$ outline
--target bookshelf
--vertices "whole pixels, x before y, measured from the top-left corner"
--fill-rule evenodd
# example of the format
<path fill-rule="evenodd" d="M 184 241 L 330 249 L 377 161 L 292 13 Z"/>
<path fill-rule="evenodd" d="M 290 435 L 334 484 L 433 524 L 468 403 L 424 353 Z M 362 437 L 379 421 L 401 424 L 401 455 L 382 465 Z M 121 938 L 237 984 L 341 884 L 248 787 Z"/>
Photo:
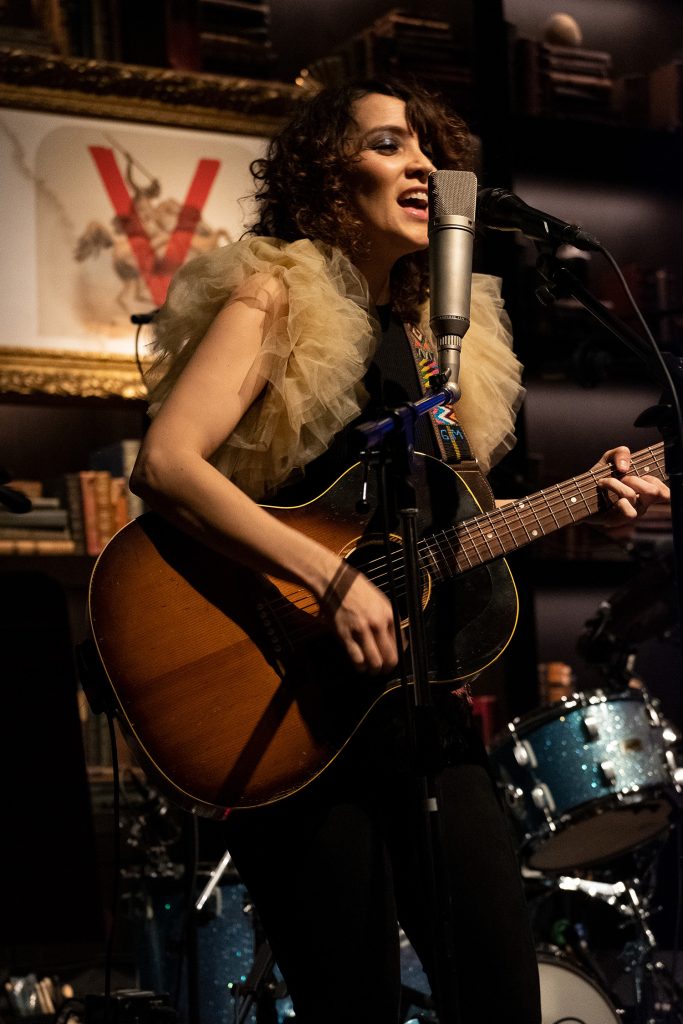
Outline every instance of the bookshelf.
<path fill-rule="evenodd" d="M 48 395 L 20 395 L 4 394 L 0 399 L 0 464 L 14 480 L 41 481 L 46 491 L 60 492 L 53 486 L 67 474 L 76 475 L 90 466 L 93 452 L 126 439 L 142 438 L 145 424 L 145 407 L 142 401 L 115 399 L 56 398 Z M 0 586 L 7 601 L 20 580 L 34 581 L 37 588 L 53 588 L 63 606 L 64 643 L 70 651 L 85 636 L 87 587 L 95 557 L 80 549 L 78 554 L 0 554 Z M 102 765 L 101 758 L 93 759 L 93 751 L 106 748 L 101 741 L 101 723 L 83 707 L 78 707 L 87 768 L 96 772 Z M 74 695 L 76 690 L 75 666 L 72 659 L 68 668 Z M 62 508 L 66 509 L 66 502 L 62 497 Z"/>
<path fill-rule="evenodd" d="M 577 22 L 583 34 L 574 64 L 590 63 L 595 95 L 584 94 L 573 104 L 552 94 L 547 71 L 557 58 L 571 60 L 571 51 L 543 39 L 550 18 L 559 8 L 549 0 L 505 0 L 497 6 L 505 27 L 496 53 L 489 48 L 475 78 L 474 122 L 482 137 L 484 185 L 508 187 L 530 205 L 582 227 L 599 238 L 614 255 L 660 345 L 679 352 L 683 344 L 683 265 L 677 233 L 683 214 L 683 133 L 674 84 L 680 81 L 680 52 L 683 45 L 683 9 L 669 0 L 597 5 L 575 0 L 560 7 Z M 643 364 L 575 303 L 559 301 L 546 308 L 537 301 L 536 248 L 522 237 L 487 232 L 485 256 L 504 277 L 506 300 L 514 322 L 517 352 L 525 366 L 526 400 L 520 423 L 520 444 L 499 469 L 497 493 L 524 493 L 530 488 L 547 486 L 587 467 L 608 447 L 623 442 L 636 449 L 661 439 L 657 433 L 632 427 L 638 414 L 658 400 L 658 389 Z M 550 545 L 543 542 L 519 559 L 516 576 L 522 579 L 522 602 L 530 602 L 531 614 L 508 664 L 508 690 L 516 692 L 517 713 L 523 713 L 539 701 L 532 660 L 572 662 L 578 688 L 601 685 L 594 671 L 577 657 L 575 645 L 584 622 L 594 615 L 599 603 L 636 576 L 641 566 L 671 543 L 670 530 L 663 528 L 610 540 L 587 527 L 565 532 Z M 599 254 L 588 259 L 567 253 L 573 272 L 623 319 L 637 326 L 614 274 Z M 680 721 L 680 655 L 672 641 L 655 662 L 643 648 L 650 684 L 674 720 Z M 488 73 L 510 83 L 506 115 L 478 104 Z M 479 50 L 488 29 L 480 20 Z M 492 67 L 496 59 L 505 66 L 505 73 Z"/>

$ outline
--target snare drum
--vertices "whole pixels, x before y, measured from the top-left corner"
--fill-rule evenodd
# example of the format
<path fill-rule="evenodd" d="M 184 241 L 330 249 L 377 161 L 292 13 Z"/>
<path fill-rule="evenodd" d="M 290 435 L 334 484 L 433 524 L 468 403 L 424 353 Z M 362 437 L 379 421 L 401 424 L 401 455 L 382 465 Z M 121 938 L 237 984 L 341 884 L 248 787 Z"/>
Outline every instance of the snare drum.
<path fill-rule="evenodd" d="M 619 1024 L 620 1019 L 615 1008 L 602 990 L 588 976 L 559 953 L 537 952 L 541 996 L 542 1024 L 615 1024 Z"/>
<path fill-rule="evenodd" d="M 645 693 L 636 690 L 608 696 L 601 691 L 581 693 L 510 723 L 506 732 L 495 740 L 489 754 L 505 795 L 521 844 L 523 860 L 537 870 L 562 871 L 607 861 L 654 839 L 668 828 L 673 805 L 675 759 L 664 735 L 665 726 Z"/>

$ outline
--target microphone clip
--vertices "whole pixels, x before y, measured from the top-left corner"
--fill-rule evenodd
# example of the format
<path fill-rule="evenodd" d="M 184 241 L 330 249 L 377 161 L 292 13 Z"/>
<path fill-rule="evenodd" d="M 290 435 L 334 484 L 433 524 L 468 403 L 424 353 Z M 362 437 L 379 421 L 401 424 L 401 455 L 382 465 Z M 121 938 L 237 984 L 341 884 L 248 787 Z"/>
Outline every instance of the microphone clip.
<path fill-rule="evenodd" d="M 438 371 L 429 378 L 429 385 L 433 395 L 443 392 L 444 400 L 443 404 L 453 405 L 461 398 L 461 390 L 458 383 L 450 383 L 450 379 L 452 375 L 450 367 L 442 371 Z"/>

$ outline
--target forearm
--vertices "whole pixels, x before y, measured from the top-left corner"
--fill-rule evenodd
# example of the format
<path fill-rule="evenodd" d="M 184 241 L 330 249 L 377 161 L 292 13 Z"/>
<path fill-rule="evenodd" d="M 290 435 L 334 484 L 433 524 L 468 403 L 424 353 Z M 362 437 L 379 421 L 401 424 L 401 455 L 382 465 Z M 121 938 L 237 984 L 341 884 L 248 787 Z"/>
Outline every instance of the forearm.
<path fill-rule="evenodd" d="M 212 548 L 235 559 L 247 567 L 301 583 L 321 598 L 339 566 L 339 557 L 304 534 L 288 526 L 260 506 L 224 477 L 200 455 L 192 451 L 175 450 L 172 455 L 161 452 L 150 453 L 143 449 L 131 481 L 131 489 L 143 498 L 148 505 L 178 527 Z"/>

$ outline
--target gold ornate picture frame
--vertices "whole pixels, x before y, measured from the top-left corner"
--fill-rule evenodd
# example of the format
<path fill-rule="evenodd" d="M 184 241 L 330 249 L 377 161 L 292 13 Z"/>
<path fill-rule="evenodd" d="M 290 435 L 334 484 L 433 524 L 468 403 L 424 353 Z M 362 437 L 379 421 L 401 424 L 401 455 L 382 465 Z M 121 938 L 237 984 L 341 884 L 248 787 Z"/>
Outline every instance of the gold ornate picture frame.
<path fill-rule="evenodd" d="M 160 306 L 173 268 L 198 253 L 237 237 L 244 226 L 244 196 L 250 192 L 249 163 L 262 152 L 266 140 L 292 110 L 301 92 L 295 86 L 0 50 L 0 161 L 5 252 L 0 268 L 4 310 L 0 332 L 0 392 L 95 397 L 142 398 L 145 390 L 135 353 L 135 331 L 129 316 Z"/>

